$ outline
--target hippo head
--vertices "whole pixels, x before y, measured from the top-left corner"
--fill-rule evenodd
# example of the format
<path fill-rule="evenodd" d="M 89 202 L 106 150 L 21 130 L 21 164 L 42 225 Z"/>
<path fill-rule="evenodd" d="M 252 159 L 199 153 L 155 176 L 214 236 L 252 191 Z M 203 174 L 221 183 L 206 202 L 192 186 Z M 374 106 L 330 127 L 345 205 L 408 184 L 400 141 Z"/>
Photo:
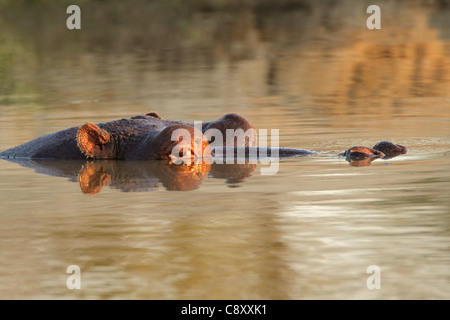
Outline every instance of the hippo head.
<path fill-rule="evenodd" d="M 92 123 L 87 123 L 79 128 L 76 139 L 78 147 L 87 158 L 98 159 L 117 159 L 140 160 L 169 160 L 177 164 L 182 162 L 188 164 L 193 163 L 196 159 L 211 155 L 209 144 L 201 132 L 193 127 L 179 124 L 166 127 L 159 131 L 151 130 L 130 134 L 129 132 L 115 131 L 112 133 L 107 131 Z"/>
<path fill-rule="evenodd" d="M 141 149 L 144 155 L 137 158 L 164 160 L 168 160 L 176 164 L 184 163 L 189 164 L 194 163 L 197 159 L 211 156 L 211 151 L 209 143 L 201 131 L 193 127 L 185 125 L 177 124 L 165 128 L 160 132 L 148 134 L 146 138 L 142 143 Z"/>
<path fill-rule="evenodd" d="M 381 141 L 374 146 L 373 149 L 381 152 L 385 155 L 382 159 L 390 159 L 397 156 L 402 154 L 406 154 L 409 150 L 404 146 L 387 141 Z"/>
<path fill-rule="evenodd" d="M 348 160 L 357 161 L 361 160 L 370 159 L 381 158 L 385 156 L 383 152 L 369 148 L 360 146 L 356 146 L 349 149 L 340 155 L 343 156 Z"/>

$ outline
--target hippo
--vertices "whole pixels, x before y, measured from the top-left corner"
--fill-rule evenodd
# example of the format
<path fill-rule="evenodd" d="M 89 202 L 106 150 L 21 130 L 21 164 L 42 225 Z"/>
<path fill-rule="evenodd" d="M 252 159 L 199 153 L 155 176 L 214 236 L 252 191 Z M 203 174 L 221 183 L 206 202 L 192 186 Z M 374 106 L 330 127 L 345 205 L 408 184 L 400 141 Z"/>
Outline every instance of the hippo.
<path fill-rule="evenodd" d="M 373 149 L 383 153 L 384 155 L 383 159 L 387 160 L 402 154 L 406 154 L 409 150 L 404 146 L 387 141 L 383 140 L 375 145 Z"/>
<path fill-rule="evenodd" d="M 168 160 L 172 162 L 183 157 L 189 157 L 193 160 L 199 158 L 213 156 L 219 153 L 225 155 L 232 149 L 231 154 L 237 155 L 241 150 L 247 159 L 250 155 L 263 156 L 277 155 L 281 158 L 295 157 L 318 154 L 314 151 L 292 148 L 260 148 L 256 146 L 256 131 L 249 121 L 240 115 L 233 113 L 228 114 L 215 121 L 201 123 L 201 127 L 182 121 L 165 120 L 153 111 L 143 115 L 97 124 L 87 123 L 79 127 L 73 127 L 45 135 L 0 153 L 0 158 L 7 159 L 36 160 L 84 160 L 88 159 L 101 160 Z M 372 148 L 362 147 L 353 147 L 341 154 L 349 161 L 370 160 L 381 158 L 387 159 L 408 152 L 405 147 L 383 140 Z M 189 139 L 178 139 L 172 140 L 172 135 L 179 128 L 189 133 Z M 230 129 L 244 133 L 240 141 L 234 134 L 231 138 L 227 134 Z M 173 152 L 174 148 L 179 148 L 179 153 Z"/>
<path fill-rule="evenodd" d="M 182 128 L 187 130 L 194 136 L 195 128 L 190 124 L 179 121 L 164 120 L 153 112 L 145 115 L 98 124 L 87 123 L 79 127 L 73 127 L 45 135 L 23 144 L 0 153 L 0 158 L 16 159 L 45 160 L 43 159 L 60 160 L 108 159 L 121 160 L 167 160 L 176 141 L 171 141 L 171 135 L 174 130 Z M 223 120 L 229 122 L 234 116 L 236 125 L 246 128 L 251 126 L 244 118 L 232 115 L 225 115 Z M 208 148 L 208 143 L 203 141 L 203 149 Z M 214 122 L 204 124 L 214 126 Z"/>
<path fill-rule="evenodd" d="M 181 121 L 165 120 L 155 113 L 151 112 L 141 116 L 137 116 L 127 119 L 122 119 L 100 124 L 87 123 L 79 127 L 73 127 L 45 135 L 0 153 L 0 158 L 6 159 L 53 160 L 81 160 L 86 159 L 109 160 L 173 160 L 173 152 L 174 147 L 189 149 L 191 158 L 196 158 L 211 154 L 210 144 L 217 143 L 223 150 L 223 154 L 227 154 L 227 148 L 237 148 L 233 153 L 237 153 L 239 148 L 244 147 L 244 154 L 249 154 L 255 146 L 256 136 L 254 128 L 247 119 L 237 114 L 231 113 L 226 115 L 215 121 L 201 123 L 201 133 L 193 124 Z M 281 156 L 295 156 L 312 154 L 315 152 L 299 149 L 281 148 Z M 244 133 L 243 142 L 239 145 L 236 138 L 227 142 L 227 132 L 229 130 L 240 130 Z M 172 135 L 176 129 L 183 129 L 190 133 L 190 141 L 179 139 L 172 142 Z M 222 141 L 216 141 L 216 136 L 206 137 L 202 134 L 215 131 L 219 132 L 222 137 Z"/>
<path fill-rule="evenodd" d="M 350 148 L 339 155 L 348 159 L 355 160 L 361 160 L 369 158 L 375 158 L 390 159 L 401 154 L 407 153 L 407 148 L 401 145 L 395 144 L 391 142 L 383 140 L 375 145 L 374 147 L 370 148 L 359 146 Z"/>

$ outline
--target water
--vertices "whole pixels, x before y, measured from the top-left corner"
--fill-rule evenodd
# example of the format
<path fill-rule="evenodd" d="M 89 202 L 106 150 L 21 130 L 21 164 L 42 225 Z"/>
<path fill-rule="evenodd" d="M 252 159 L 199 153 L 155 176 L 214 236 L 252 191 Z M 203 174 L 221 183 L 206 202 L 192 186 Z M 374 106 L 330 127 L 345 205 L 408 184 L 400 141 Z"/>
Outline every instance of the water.
<path fill-rule="evenodd" d="M 290 10 L 258 8 L 184 11 L 177 7 L 163 12 L 157 26 L 142 20 L 138 9 L 132 23 L 122 17 L 107 25 L 95 6 L 82 9 L 85 27 L 78 34 L 68 33 L 53 23 L 30 18 L 28 25 L 18 25 L 8 14 L 0 17 L 0 151 L 48 133 L 89 122 L 103 122 L 153 111 L 168 119 L 210 121 L 232 111 L 243 115 L 259 129 L 280 129 L 280 145 L 320 151 L 317 155 L 280 161 L 276 175 L 261 175 L 262 164 L 186 168 L 182 170 L 163 163 L 129 163 L 109 161 L 16 163 L 0 160 L 0 297 L 8 299 L 325 299 L 448 299 L 450 279 L 449 221 L 450 66 L 448 8 L 440 4 L 382 2 L 382 30 L 369 31 L 365 26 L 365 3 L 343 2 L 337 6 L 309 3 Z M 354 145 L 372 146 L 383 139 L 406 145 L 410 152 L 390 160 L 376 160 L 366 166 L 353 166 L 336 155 Z M 81 272 L 81 290 L 69 290 L 66 285 L 68 265 L 79 265 Z M 374 265 L 381 267 L 381 289 L 367 289 L 368 267 Z M 45 11 L 32 14 L 20 6 L 15 14 L 45 17 Z M 144 6 L 141 10 L 150 17 L 153 11 Z M 410 19 L 395 19 L 399 11 Z"/>

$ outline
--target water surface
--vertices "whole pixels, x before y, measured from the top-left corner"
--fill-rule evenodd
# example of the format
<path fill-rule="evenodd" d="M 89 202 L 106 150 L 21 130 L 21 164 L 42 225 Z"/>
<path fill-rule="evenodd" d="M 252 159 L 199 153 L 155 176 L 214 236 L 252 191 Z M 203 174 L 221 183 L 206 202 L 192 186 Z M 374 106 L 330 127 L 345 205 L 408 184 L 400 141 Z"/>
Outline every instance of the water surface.
<path fill-rule="evenodd" d="M 229 112 L 241 113 L 259 129 L 280 129 L 280 146 L 317 150 L 318 155 L 282 160 L 276 175 L 261 175 L 262 164 L 187 168 L 174 168 L 162 163 L 85 162 L 17 163 L 0 160 L 0 297 L 7 299 L 394 299 L 448 299 L 450 279 L 450 170 L 450 33 L 447 6 L 425 2 L 398 3 L 382 2 L 382 30 L 369 31 L 366 26 L 365 2 L 344 1 L 338 5 L 304 1 L 288 9 L 266 7 L 224 8 L 144 6 L 128 11 L 128 20 L 117 3 L 107 9 L 91 4 L 83 8 L 83 29 L 76 35 L 56 24 L 65 20 L 66 15 L 51 21 L 44 18 L 54 11 L 34 10 L 18 5 L 0 17 L 0 151 L 51 132 L 89 122 L 103 122 L 153 111 L 168 119 L 212 121 Z M 366 166 L 353 166 L 336 155 L 354 145 L 372 146 L 383 139 L 406 145 L 409 153 L 389 160 L 376 160 Z M 66 285 L 68 265 L 78 265 L 81 270 L 81 290 L 69 290 Z M 370 264 L 381 268 L 381 289 L 369 290 L 366 284 Z M 27 17 L 28 24 L 19 24 L 13 15 Z"/>

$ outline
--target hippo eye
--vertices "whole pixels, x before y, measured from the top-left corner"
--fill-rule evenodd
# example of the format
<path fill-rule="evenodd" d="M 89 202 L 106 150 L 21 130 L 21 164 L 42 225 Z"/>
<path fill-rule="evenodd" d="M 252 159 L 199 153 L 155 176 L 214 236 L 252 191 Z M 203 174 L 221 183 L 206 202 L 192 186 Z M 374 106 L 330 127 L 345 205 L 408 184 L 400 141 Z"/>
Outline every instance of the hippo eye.
<path fill-rule="evenodd" d="M 183 150 L 180 150 L 179 155 L 180 158 L 182 158 L 186 155 L 186 157 L 190 157 L 191 155 L 191 151 L 192 150 L 188 149 L 186 151 L 185 149 L 185 154 L 184 156 Z"/>

